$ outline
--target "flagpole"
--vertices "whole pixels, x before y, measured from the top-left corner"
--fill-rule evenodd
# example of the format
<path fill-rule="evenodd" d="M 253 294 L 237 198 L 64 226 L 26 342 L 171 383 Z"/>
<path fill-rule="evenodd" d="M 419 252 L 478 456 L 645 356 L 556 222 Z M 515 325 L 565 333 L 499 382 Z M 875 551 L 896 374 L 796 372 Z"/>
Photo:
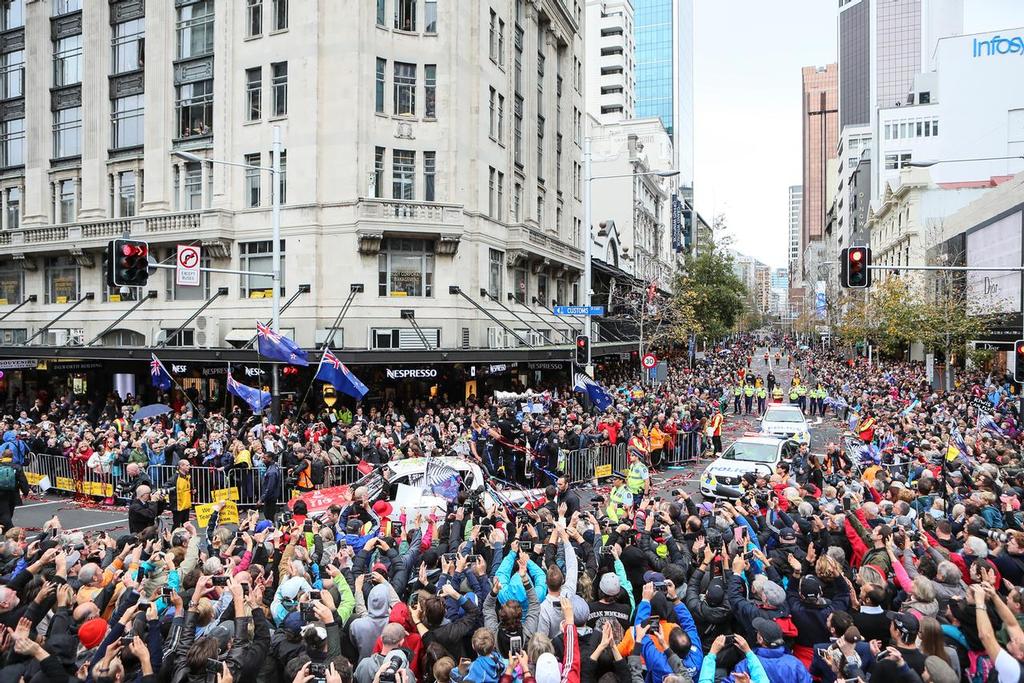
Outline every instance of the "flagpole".
<path fill-rule="evenodd" d="M 301 402 L 298 405 L 299 410 L 301 411 L 302 407 L 305 403 L 310 393 L 312 387 L 315 382 L 321 366 L 323 362 L 325 353 L 321 352 L 321 357 L 313 376 L 309 384 Z"/>
<path fill-rule="evenodd" d="M 160 366 L 171 380 L 174 386 L 178 388 L 197 416 L 199 415 L 199 408 L 192 402 L 184 388 L 176 381 L 172 374 L 168 371 L 161 361 L 157 358 L 160 363 Z M 156 358 L 155 353 L 152 357 Z"/>

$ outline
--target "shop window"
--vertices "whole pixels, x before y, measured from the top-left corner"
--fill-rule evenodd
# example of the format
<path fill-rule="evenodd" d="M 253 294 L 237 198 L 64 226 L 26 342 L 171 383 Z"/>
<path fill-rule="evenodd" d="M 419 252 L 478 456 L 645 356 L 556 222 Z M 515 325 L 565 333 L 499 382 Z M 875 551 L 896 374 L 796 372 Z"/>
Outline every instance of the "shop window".
<path fill-rule="evenodd" d="M 22 303 L 24 294 L 24 270 L 15 268 L 7 268 L 0 270 L 0 305 L 16 305 Z"/>
<path fill-rule="evenodd" d="M 433 295 L 434 258 L 434 242 L 429 240 L 406 238 L 390 238 L 383 241 L 378 258 L 378 296 L 424 296 L 429 297 Z"/>
<path fill-rule="evenodd" d="M 370 348 L 374 350 L 400 349 L 405 350 L 425 350 L 424 338 L 431 349 L 439 349 L 440 341 L 440 330 L 436 328 L 420 328 L 423 337 L 415 330 L 411 328 L 372 328 L 370 336 Z"/>
<path fill-rule="evenodd" d="M 211 294 L 210 285 L 210 273 L 200 271 L 200 286 L 186 286 L 176 285 L 175 270 L 165 269 L 166 281 L 165 298 L 170 301 L 203 301 L 209 298 Z M 212 267 L 211 258 L 203 257 L 200 262 L 200 268 L 206 268 Z M 166 257 L 168 261 L 173 258 L 176 252 L 169 251 Z"/>
<path fill-rule="evenodd" d="M 70 256 L 60 256 L 45 259 L 46 304 L 63 304 L 73 302 L 79 298 L 80 284 L 80 268 Z"/>

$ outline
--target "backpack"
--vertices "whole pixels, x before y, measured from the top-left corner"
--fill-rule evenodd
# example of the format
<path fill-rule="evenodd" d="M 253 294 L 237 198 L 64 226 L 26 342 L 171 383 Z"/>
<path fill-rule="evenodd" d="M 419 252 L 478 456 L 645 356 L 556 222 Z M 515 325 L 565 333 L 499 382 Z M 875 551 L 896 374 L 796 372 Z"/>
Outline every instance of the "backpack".
<path fill-rule="evenodd" d="M 313 459 L 310 464 L 310 471 L 309 473 L 311 482 L 315 485 L 322 485 L 325 477 L 325 467 L 322 460 L 318 459 Z"/>
<path fill-rule="evenodd" d="M 0 492 L 16 491 L 17 486 L 17 471 L 14 466 L 6 465 L 0 465 Z"/>

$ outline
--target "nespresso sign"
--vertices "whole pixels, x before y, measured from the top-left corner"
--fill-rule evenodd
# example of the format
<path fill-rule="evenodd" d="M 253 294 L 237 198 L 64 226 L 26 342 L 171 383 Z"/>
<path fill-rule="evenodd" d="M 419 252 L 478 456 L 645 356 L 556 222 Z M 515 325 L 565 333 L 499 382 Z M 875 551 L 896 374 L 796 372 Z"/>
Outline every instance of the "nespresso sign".
<path fill-rule="evenodd" d="M 388 368 L 386 372 L 388 379 L 429 379 L 436 378 L 438 373 L 436 369 L 424 368 L 394 369 Z"/>

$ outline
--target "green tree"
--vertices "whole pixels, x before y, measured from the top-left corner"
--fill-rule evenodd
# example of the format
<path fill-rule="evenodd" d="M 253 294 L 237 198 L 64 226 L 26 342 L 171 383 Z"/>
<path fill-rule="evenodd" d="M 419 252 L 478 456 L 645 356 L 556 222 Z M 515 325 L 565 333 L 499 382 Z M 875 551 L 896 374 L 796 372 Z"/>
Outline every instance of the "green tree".
<path fill-rule="evenodd" d="M 731 255 L 712 244 L 704 244 L 698 254 L 687 259 L 684 271 L 676 275 L 673 284 L 672 307 L 689 312 L 681 317 L 692 321 L 693 331 L 700 336 L 713 341 L 722 337 L 734 328 L 743 309 L 747 294 L 745 286 L 733 271 Z"/>

